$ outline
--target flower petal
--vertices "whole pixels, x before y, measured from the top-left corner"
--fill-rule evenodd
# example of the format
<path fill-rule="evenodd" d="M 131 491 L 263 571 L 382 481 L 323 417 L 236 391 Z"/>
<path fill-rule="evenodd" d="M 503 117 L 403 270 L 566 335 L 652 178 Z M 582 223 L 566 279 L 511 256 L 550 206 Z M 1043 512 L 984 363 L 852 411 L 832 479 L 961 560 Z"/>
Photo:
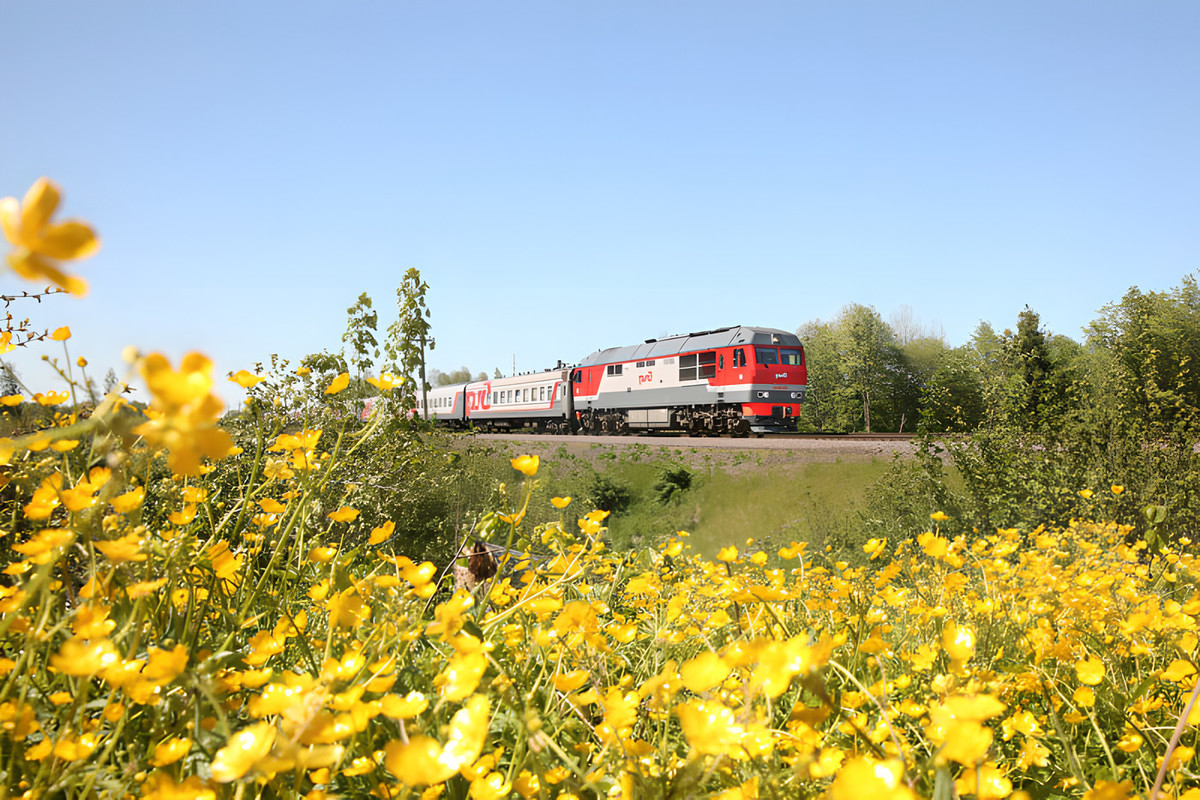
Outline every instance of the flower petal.
<path fill-rule="evenodd" d="M 100 240 L 91 227 L 85 223 L 70 220 L 47 227 L 42 233 L 36 246 L 37 251 L 48 257 L 61 260 L 81 259 L 89 257 L 97 252 L 100 246 Z"/>
<path fill-rule="evenodd" d="M 57 186 L 47 178 L 42 177 L 35 182 L 25 195 L 21 211 L 20 225 L 25 237 L 37 236 L 49 222 L 60 201 L 60 192 Z"/>

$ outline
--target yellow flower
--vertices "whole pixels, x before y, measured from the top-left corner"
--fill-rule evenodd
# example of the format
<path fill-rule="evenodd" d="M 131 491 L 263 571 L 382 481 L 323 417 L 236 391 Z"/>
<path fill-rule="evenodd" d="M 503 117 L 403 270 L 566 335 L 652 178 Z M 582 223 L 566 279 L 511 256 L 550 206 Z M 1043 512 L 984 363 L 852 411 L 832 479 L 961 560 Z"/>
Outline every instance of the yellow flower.
<path fill-rule="evenodd" d="M 718 655 L 710 651 L 705 651 L 695 658 L 683 663 L 678 670 L 684 686 L 690 691 L 700 694 L 710 691 L 725 680 L 731 672 L 731 666 Z"/>
<path fill-rule="evenodd" d="M 143 540 L 136 531 L 117 539 L 108 541 L 95 541 L 94 546 L 103 553 L 108 560 L 114 563 L 131 562 L 141 562 L 146 560 L 147 556 L 141 552 Z"/>
<path fill-rule="evenodd" d="M 22 395 L 19 394 L 0 396 L 0 404 L 9 407 L 15 407 L 20 405 L 24 399 Z"/>
<path fill-rule="evenodd" d="M 142 788 L 141 800 L 215 800 L 217 794 L 203 782 L 201 778 L 194 775 L 187 778 L 177 785 L 168 771 L 155 771 L 148 778 Z"/>
<path fill-rule="evenodd" d="M 397 719 L 406 719 L 414 717 L 423 712 L 428 707 L 429 702 L 421 692 L 413 691 L 403 697 L 395 694 L 385 695 L 380 702 L 380 707 L 384 715 Z"/>
<path fill-rule="evenodd" d="M 540 460 L 539 456 L 535 455 L 522 455 L 510 460 L 512 467 L 530 478 L 535 475 L 538 469 Z"/>
<path fill-rule="evenodd" d="M 265 377 L 253 374 L 244 369 L 234 373 L 229 373 L 229 380 L 237 384 L 243 388 L 248 389 L 267 379 Z"/>
<path fill-rule="evenodd" d="M 51 335 L 50 338 L 55 341 L 65 341 L 71 337 L 71 332 L 68 326 L 62 326 L 54 331 Z"/>
<path fill-rule="evenodd" d="M 720 549 L 717 556 L 717 560 L 728 563 L 736 561 L 738 557 L 738 549 L 734 544 Z"/>
<path fill-rule="evenodd" d="M 352 522 L 359 516 L 360 512 L 356 509 L 346 506 L 342 506 L 337 511 L 329 513 L 326 517 L 335 522 L 343 522 L 347 523 Z"/>
<path fill-rule="evenodd" d="M 109 618 L 110 610 L 109 606 L 98 603 L 88 603 L 80 606 L 71 622 L 73 632 L 81 639 L 101 639 L 108 635 L 116 627 L 116 622 Z"/>
<path fill-rule="evenodd" d="M 368 377 L 365 382 L 384 392 L 389 391 L 404 383 L 405 379 L 403 376 L 396 376 L 390 373 L 384 372 L 377 378 Z"/>
<path fill-rule="evenodd" d="M 67 391 L 54 392 L 56 391 L 51 391 L 44 394 L 39 392 L 34 394 L 33 399 L 41 405 L 46 406 L 57 405 L 69 399 L 70 395 Z"/>
<path fill-rule="evenodd" d="M 1099 659 L 1091 657 L 1076 663 L 1076 671 L 1080 683 L 1091 686 L 1097 685 L 1101 683 L 1104 677 L 1105 671 L 1104 663 Z"/>
<path fill-rule="evenodd" d="M 561 692 L 571 692 L 579 688 L 587 681 L 591 673 L 587 670 L 573 670 L 573 671 L 561 674 L 554 677 L 553 682 L 555 689 Z"/>
<path fill-rule="evenodd" d="M 329 546 L 318 546 L 309 551 L 308 560 L 315 563 L 325 563 L 330 561 L 337 555 L 337 548 Z"/>
<path fill-rule="evenodd" d="M 226 456 L 233 446 L 231 436 L 215 424 L 223 409 L 223 402 L 210 392 L 212 385 L 212 362 L 200 353 L 192 352 L 183 357 L 178 373 L 172 369 L 167 358 L 158 352 L 140 360 L 139 369 L 153 397 L 151 404 L 152 419 L 133 430 L 154 447 L 164 447 L 169 450 L 168 465 L 178 474 L 199 475 L 201 457 L 216 459 Z"/>
<path fill-rule="evenodd" d="M 1114 781 L 1098 780 L 1090 790 L 1084 793 L 1083 800 L 1130 800 L 1141 796 L 1133 791 L 1133 781 L 1123 781 L 1119 783 Z"/>
<path fill-rule="evenodd" d="M 1004 776 L 1004 773 L 993 764 L 983 764 L 976 768 L 968 767 L 956 781 L 957 792 L 960 796 L 967 795 L 974 795 L 980 800 L 1001 800 L 1010 796 L 1013 790 L 1012 782 Z"/>
<path fill-rule="evenodd" d="M 871 538 L 862 548 L 864 553 L 870 556 L 873 560 L 884 553 L 886 549 L 887 542 L 887 538 Z"/>
<path fill-rule="evenodd" d="M 1109 488 L 1111 488 L 1112 493 L 1118 495 L 1123 493 L 1125 487 L 1122 485 L 1113 485 Z"/>
<path fill-rule="evenodd" d="M 551 499 L 551 502 L 554 507 L 561 510 L 567 507 L 571 502 L 572 498 L 568 496 L 566 497 L 555 497 Z"/>
<path fill-rule="evenodd" d="M 860 800 L 868 797 L 877 800 L 908 800 L 914 796 L 903 781 L 903 765 L 895 761 L 877 761 L 867 758 L 858 758 L 848 763 L 839 770 L 828 794 L 829 800 Z"/>
<path fill-rule="evenodd" d="M 155 580 L 134 583 L 126 587 L 126 594 L 132 600 L 148 596 L 156 592 L 166 584 L 167 578 L 163 577 Z"/>
<path fill-rule="evenodd" d="M 745 754 L 738 745 L 745 728 L 737 723 L 733 711 L 717 701 L 692 700 L 675 707 L 674 711 L 680 721 L 681 727 L 688 742 L 697 753 L 717 755 L 724 754 L 735 759 L 745 758 Z"/>
<path fill-rule="evenodd" d="M 193 743 L 191 739 L 180 737 L 171 737 L 156 745 L 151 761 L 152 766 L 161 767 L 177 762 L 190 751 Z"/>
<path fill-rule="evenodd" d="M 230 738 L 228 742 L 213 758 L 211 765 L 212 776 L 217 782 L 226 783 L 238 780 L 248 773 L 269 754 L 276 735 L 276 727 L 270 722 L 259 722 L 241 730 Z"/>
<path fill-rule="evenodd" d="M 143 504 L 145 497 L 145 491 L 144 487 L 137 487 L 112 499 L 110 502 L 114 510 L 118 513 L 124 514 L 134 510 Z"/>
<path fill-rule="evenodd" d="M 935 521 L 942 522 L 947 521 L 951 518 L 941 510 L 935 512 L 930 515 L 930 518 Z"/>
<path fill-rule="evenodd" d="M 79 676 L 92 676 L 120 664 L 121 658 L 112 642 L 105 638 L 97 641 L 86 643 L 78 639 L 70 639 L 64 642 L 56 655 L 51 656 L 50 665 L 53 669 L 66 675 Z"/>
<path fill-rule="evenodd" d="M 333 379 L 329 386 L 325 390 L 325 394 L 332 395 L 339 393 L 347 388 L 349 384 L 349 373 L 341 373 Z"/>
<path fill-rule="evenodd" d="M 384 765 L 393 774 L 410 786 L 421 786 L 445 782 L 478 759 L 482 751 L 490 721 L 490 708 L 487 696 L 475 695 L 452 717 L 446 743 L 440 746 L 436 740 L 423 735 L 411 736 L 407 745 L 397 741 L 389 742 L 385 747 Z"/>
<path fill-rule="evenodd" d="M 79 356 L 76 361 L 77 365 L 81 368 L 85 368 L 88 364 L 88 362 L 83 356 Z"/>
<path fill-rule="evenodd" d="M 443 698 L 455 702 L 460 701 L 474 693 L 488 665 L 486 654 L 481 649 L 468 652 L 456 652 L 450 659 L 446 669 L 436 677 L 434 682 Z"/>
<path fill-rule="evenodd" d="M 498 772 L 492 772 L 485 776 L 474 779 L 469 787 L 469 796 L 471 800 L 500 800 L 509 796 L 511 784 L 504 781 L 504 776 Z"/>
<path fill-rule="evenodd" d="M 943 648 L 952 660 L 961 662 L 969 660 L 974 654 L 975 648 L 975 632 L 970 626 L 957 624 L 949 620 L 943 628 L 942 639 Z"/>
<path fill-rule="evenodd" d="M 395 523 L 391 521 L 386 521 L 383 526 L 373 528 L 368 538 L 368 545 L 374 545 L 379 544 L 387 540 L 393 535 L 395 528 Z"/>
<path fill-rule="evenodd" d="M 1181 659 L 1175 659 L 1160 675 L 1161 679 L 1174 682 L 1182 682 L 1187 678 L 1195 674 L 1197 669 L 1189 662 Z"/>
<path fill-rule="evenodd" d="M 1085 489 L 1078 492 L 1079 496 L 1085 499 L 1089 499 L 1093 496 L 1093 492 L 1089 489 Z"/>
<path fill-rule="evenodd" d="M 88 290 L 87 282 L 77 277 L 63 273 L 57 261 L 87 258 L 99 250 L 100 242 L 91 226 L 79 221 L 70 220 L 51 224 L 51 218 L 59 205 L 61 197 L 58 187 L 46 178 L 39 178 L 20 202 L 14 197 L 0 198 L 0 231 L 17 248 L 7 256 L 8 265 L 21 277 L 31 281 L 48 281 L 77 296 L 85 296 Z"/>

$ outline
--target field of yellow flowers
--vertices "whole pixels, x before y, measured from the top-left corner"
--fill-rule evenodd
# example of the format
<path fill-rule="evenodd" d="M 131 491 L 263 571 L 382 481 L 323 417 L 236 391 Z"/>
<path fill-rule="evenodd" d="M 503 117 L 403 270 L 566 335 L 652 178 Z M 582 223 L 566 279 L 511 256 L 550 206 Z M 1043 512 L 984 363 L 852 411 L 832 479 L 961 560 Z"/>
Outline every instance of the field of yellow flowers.
<path fill-rule="evenodd" d="M 413 563 L 391 524 L 348 505 L 328 510 L 321 501 L 336 465 L 385 431 L 383 412 L 363 425 L 328 416 L 287 428 L 260 425 L 238 442 L 216 422 L 224 407 L 214 393 L 211 362 L 194 353 L 176 367 L 158 354 L 134 362 L 153 399 L 143 414 L 110 395 L 93 407 L 68 403 L 69 393 L 0 397 L 5 408 L 45 407 L 44 425 L 0 442 L 4 554 L 0 603 L 0 797 L 141 798 L 427 797 L 836 798 L 1170 797 L 1196 799 L 1198 598 L 1188 540 L 1156 553 L 1112 523 L 1079 520 L 1061 528 L 962 532 L 941 512 L 909 540 L 870 540 L 855 554 L 810 552 L 802 541 L 768 552 L 750 540 L 730 544 L 712 561 L 692 553 L 683 531 L 657 549 L 617 553 L 605 548 L 605 516 L 554 497 L 555 522 L 530 524 L 538 457 L 517 457 L 505 501 L 470 532 L 511 554 L 473 589 L 453 588 L 450 564 Z M 87 287 L 61 264 L 94 252 L 99 240 L 84 222 L 53 222 L 58 190 L 42 181 L 24 198 L 0 200 L 0 219 L 17 275 L 81 294 Z M 339 379 L 316 390 L 334 395 L 346 385 Z"/>

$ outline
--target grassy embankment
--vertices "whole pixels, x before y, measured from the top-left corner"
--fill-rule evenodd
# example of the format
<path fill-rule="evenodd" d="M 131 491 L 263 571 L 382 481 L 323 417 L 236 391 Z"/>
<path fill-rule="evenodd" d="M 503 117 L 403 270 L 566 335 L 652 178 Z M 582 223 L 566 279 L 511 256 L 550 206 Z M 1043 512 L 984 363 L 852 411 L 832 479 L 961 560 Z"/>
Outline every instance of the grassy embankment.
<path fill-rule="evenodd" d="M 573 443 L 566 445 L 539 442 L 491 440 L 476 456 L 503 461 L 522 452 L 542 457 L 539 495 L 572 497 L 589 507 L 603 507 L 605 498 L 626 501 L 607 521 L 613 545 L 618 548 L 652 545 L 679 530 L 687 531 L 696 550 L 711 556 L 726 544 L 742 545 L 749 538 L 779 546 L 794 540 L 818 546 L 859 543 L 867 538 L 855 533 L 869 498 L 871 487 L 892 469 L 892 458 L 881 456 L 841 455 L 831 452 L 709 449 L 682 441 L 617 443 L 612 445 Z M 660 487 L 665 474 L 682 468 L 691 474 L 690 486 L 675 491 L 669 500 L 660 500 Z"/>

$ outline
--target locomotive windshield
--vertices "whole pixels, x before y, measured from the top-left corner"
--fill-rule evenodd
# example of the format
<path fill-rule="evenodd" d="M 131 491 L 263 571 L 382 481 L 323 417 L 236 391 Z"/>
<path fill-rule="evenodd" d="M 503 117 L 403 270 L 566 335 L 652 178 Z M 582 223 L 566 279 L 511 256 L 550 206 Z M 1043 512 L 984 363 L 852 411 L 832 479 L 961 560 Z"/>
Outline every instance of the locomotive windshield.
<path fill-rule="evenodd" d="M 763 365 L 773 365 L 779 363 L 779 354 L 777 348 L 761 347 L 755 347 L 755 357 L 758 364 Z"/>
<path fill-rule="evenodd" d="M 803 357 L 802 350 L 790 348 L 780 348 L 781 363 L 787 365 L 799 366 L 803 364 Z"/>

